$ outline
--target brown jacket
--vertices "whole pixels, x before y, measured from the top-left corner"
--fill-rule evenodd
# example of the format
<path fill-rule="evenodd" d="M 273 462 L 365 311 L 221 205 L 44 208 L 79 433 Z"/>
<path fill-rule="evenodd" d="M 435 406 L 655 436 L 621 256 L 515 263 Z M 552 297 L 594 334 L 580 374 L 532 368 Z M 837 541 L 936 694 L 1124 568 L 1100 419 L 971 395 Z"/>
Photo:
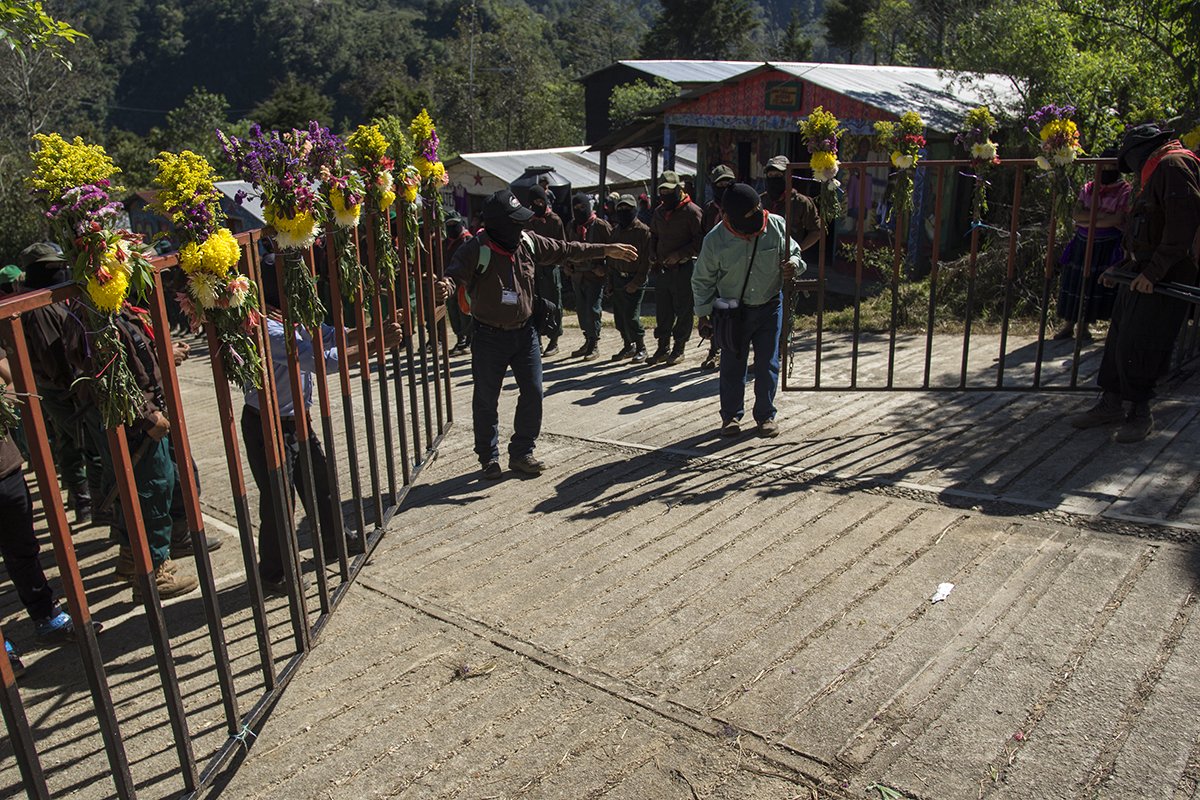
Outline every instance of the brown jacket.
<path fill-rule="evenodd" d="M 652 260 L 655 266 L 671 269 L 696 257 L 700 250 L 703 240 L 702 218 L 703 213 L 699 206 L 686 197 L 675 209 L 668 211 L 660 204 L 655 208 L 650 226 L 652 238 Z M 666 264 L 669 259 L 676 263 Z"/>
<path fill-rule="evenodd" d="M 638 249 L 638 257 L 633 263 L 610 259 L 608 263 L 608 274 L 611 282 L 618 276 L 629 279 L 629 284 L 636 289 L 646 284 L 650 266 L 649 256 L 651 243 L 650 228 L 636 218 L 628 228 L 614 226 L 611 235 L 611 242 L 630 244 Z"/>
<path fill-rule="evenodd" d="M 1163 157 L 1135 198 L 1127 227 L 1125 241 L 1126 249 L 1142 274 L 1155 283 L 1163 280 L 1192 284 L 1196 278 L 1196 253 L 1192 252 L 1200 220 L 1200 160 L 1181 153 L 1173 153 Z"/>
<path fill-rule="evenodd" d="M 803 242 L 806 237 L 822 227 L 818 210 L 813 200 L 794 188 L 792 192 L 791 219 L 786 216 L 786 201 L 784 197 L 780 197 L 777 201 L 773 201 L 765 192 L 760 195 L 761 202 L 765 210 L 782 217 L 789 222 L 789 237 L 798 243 Z"/>
<path fill-rule="evenodd" d="M 153 426 L 152 415 L 163 410 L 162 379 L 157 362 L 154 342 L 144 329 L 142 320 L 126 306 L 115 318 L 126 361 L 143 396 L 143 402 L 139 410 L 141 424 L 146 430 Z M 72 302 L 67 309 L 73 314 L 63 332 L 63 342 L 68 360 L 82 375 L 95 375 L 105 365 L 94 362 L 88 334 L 83 327 L 88 312 L 76 302 Z M 87 381 L 81 383 L 80 400 L 84 403 L 94 403 Z"/>
<path fill-rule="evenodd" d="M 23 458 L 15 442 L 11 431 L 0 430 L 0 479 L 6 478 L 21 469 L 23 462 Z M 0 359 L 6 358 L 6 351 L 0 346 Z M 4 386 L 1 381 L 0 386 Z"/>
<path fill-rule="evenodd" d="M 601 244 L 609 243 L 612 229 L 609 223 L 594 215 L 585 225 L 581 226 L 572 222 L 567 233 L 567 241 L 571 242 Z M 585 259 L 583 264 L 573 267 L 567 267 L 566 272 L 574 278 L 597 282 L 605 280 L 607 272 L 605 259 L 601 257 L 597 259 Z"/>
<path fill-rule="evenodd" d="M 548 208 L 544 215 L 540 217 L 535 214 L 529 222 L 529 231 L 545 237 L 562 241 L 566 240 L 564 224 L 561 217 Z"/>
<path fill-rule="evenodd" d="M 506 330 L 520 329 L 531 317 L 534 291 L 535 267 L 549 268 L 565 262 L 578 262 L 603 256 L 604 245 L 561 241 L 526 232 L 515 253 L 508 253 L 490 241 L 486 234 L 481 234 L 461 246 L 456 252 L 446 271 L 446 276 L 454 280 L 456 286 L 466 286 L 471 299 L 472 317 L 485 325 Z M 483 247 L 489 247 L 491 252 L 486 268 L 479 272 L 480 252 Z M 501 297 L 504 290 L 516 291 L 517 304 L 504 304 Z"/>
<path fill-rule="evenodd" d="M 714 227 L 722 221 L 723 217 L 723 212 L 720 206 L 715 200 L 711 200 L 704 206 L 702 217 L 702 232 L 705 236 Z"/>

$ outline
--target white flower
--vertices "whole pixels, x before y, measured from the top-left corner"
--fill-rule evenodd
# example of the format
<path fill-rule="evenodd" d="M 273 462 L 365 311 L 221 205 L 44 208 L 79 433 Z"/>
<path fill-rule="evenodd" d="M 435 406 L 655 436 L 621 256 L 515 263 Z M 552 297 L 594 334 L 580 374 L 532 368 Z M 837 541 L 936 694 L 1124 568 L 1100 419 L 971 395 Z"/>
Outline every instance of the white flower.
<path fill-rule="evenodd" d="M 892 162 L 895 167 L 899 169 L 907 169 L 912 167 L 915 162 L 915 157 L 911 155 L 894 155 L 892 158 Z"/>
<path fill-rule="evenodd" d="M 189 276 L 189 287 L 192 295 L 198 305 L 205 310 L 209 310 L 215 307 L 217 302 L 216 292 L 217 288 L 217 277 L 204 272 L 197 272 Z"/>
<path fill-rule="evenodd" d="M 1061 147 L 1052 154 L 1053 163 L 1057 166 L 1065 166 L 1069 165 L 1075 161 L 1077 157 L 1077 151 L 1072 147 Z"/>
<path fill-rule="evenodd" d="M 972 145 L 971 154 L 974 159 L 982 161 L 991 161 L 995 159 L 997 154 L 997 145 L 993 142 L 989 140 Z"/>
<path fill-rule="evenodd" d="M 815 171 L 814 176 L 817 180 L 826 183 L 833 181 L 838 173 L 839 169 L 838 165 L 835 166 Z"/>
<path fill-rule="evenodd" d="M 1045 156 L 1040 155 L 1036 157 L 1035 162 L 1039 168 L 1045 171 L 1048 171 L 1052 170 L 1053 166 Z"/>

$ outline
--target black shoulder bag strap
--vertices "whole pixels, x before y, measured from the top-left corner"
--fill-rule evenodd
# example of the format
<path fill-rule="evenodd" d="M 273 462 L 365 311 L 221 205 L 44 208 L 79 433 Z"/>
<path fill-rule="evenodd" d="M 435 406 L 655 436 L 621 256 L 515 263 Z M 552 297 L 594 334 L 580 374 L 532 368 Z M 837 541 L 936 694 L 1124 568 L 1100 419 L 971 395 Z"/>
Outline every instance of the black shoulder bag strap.
<path fill-rule="evenodd" d="M 746 275 L 738 302 L 740 308 L 743 302 L 745 292 L 748 286 L 749 278 L 752 272 L 758 245 L 762 235 L 761 232 L 755 239 L 747 267 Z"/>

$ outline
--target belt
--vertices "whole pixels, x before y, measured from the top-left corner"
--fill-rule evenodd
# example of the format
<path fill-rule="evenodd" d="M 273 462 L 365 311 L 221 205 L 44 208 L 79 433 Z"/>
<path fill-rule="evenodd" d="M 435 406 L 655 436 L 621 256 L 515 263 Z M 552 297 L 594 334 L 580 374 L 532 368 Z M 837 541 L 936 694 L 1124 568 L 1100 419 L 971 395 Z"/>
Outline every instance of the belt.
<path fill-rule="evenodd" d="M 514 327 L 508 328 L 504 328 L 482 322 L 477 318 L 473 318 L 476 330 L 480 329 L 498 332 L 509 332 L 520 331 L 532 323 L 532 317 L 522 322 Z"/>
<path fill-rule="evenodd" d="M 244 411 L 252 414 L 257 417 L 261 417 L 260 409 L 248 404 L 243 405 Z M 281 422 L 294 424 L 295 417 L 291 415 L 281 416 Z"/>

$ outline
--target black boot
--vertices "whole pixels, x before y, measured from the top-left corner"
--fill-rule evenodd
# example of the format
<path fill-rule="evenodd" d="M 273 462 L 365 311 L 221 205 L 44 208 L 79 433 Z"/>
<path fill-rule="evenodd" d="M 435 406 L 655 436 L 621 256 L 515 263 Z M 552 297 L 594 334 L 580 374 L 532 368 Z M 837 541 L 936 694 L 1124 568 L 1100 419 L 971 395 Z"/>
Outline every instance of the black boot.
<path fill-rule="evenodd" d="M 559 350 L 558 345 L 558 336 L 551 336 L 548 341 L 542 352 L 542 356 L 551 356 L 557 354 Z"/>
<path fill-rule="evenodd" d="M 635 348 L 634 344 L 630 342 L 626 342 L 621 350 L 612 356 L 611 361 L 619 361 L 624 360 L 633 356 L 635 352 Z"/>
<path fill-rule="evenodd" d="M 652 366 L 659 365 L 665 362 L 668 357 L 670 350 L 670 339 L 666 340 L 659 340 L 655 353 L 646 361 L 647 365 Z"/>
<path fill-rule="evenodd" d="M 93 518 L 92 499 L 89 486 L 85 483 L 68 490 L 69 503 L 74 511 L 76 523 L 83 525 L 90 524 Z"/>
<path fill-rule="evenodd" d="M 643 339 L 638 339 L 635 344 L 635 348 L 632 358 L 633 363 L 640 363 L 646 361 L 647 355 Z"/>

